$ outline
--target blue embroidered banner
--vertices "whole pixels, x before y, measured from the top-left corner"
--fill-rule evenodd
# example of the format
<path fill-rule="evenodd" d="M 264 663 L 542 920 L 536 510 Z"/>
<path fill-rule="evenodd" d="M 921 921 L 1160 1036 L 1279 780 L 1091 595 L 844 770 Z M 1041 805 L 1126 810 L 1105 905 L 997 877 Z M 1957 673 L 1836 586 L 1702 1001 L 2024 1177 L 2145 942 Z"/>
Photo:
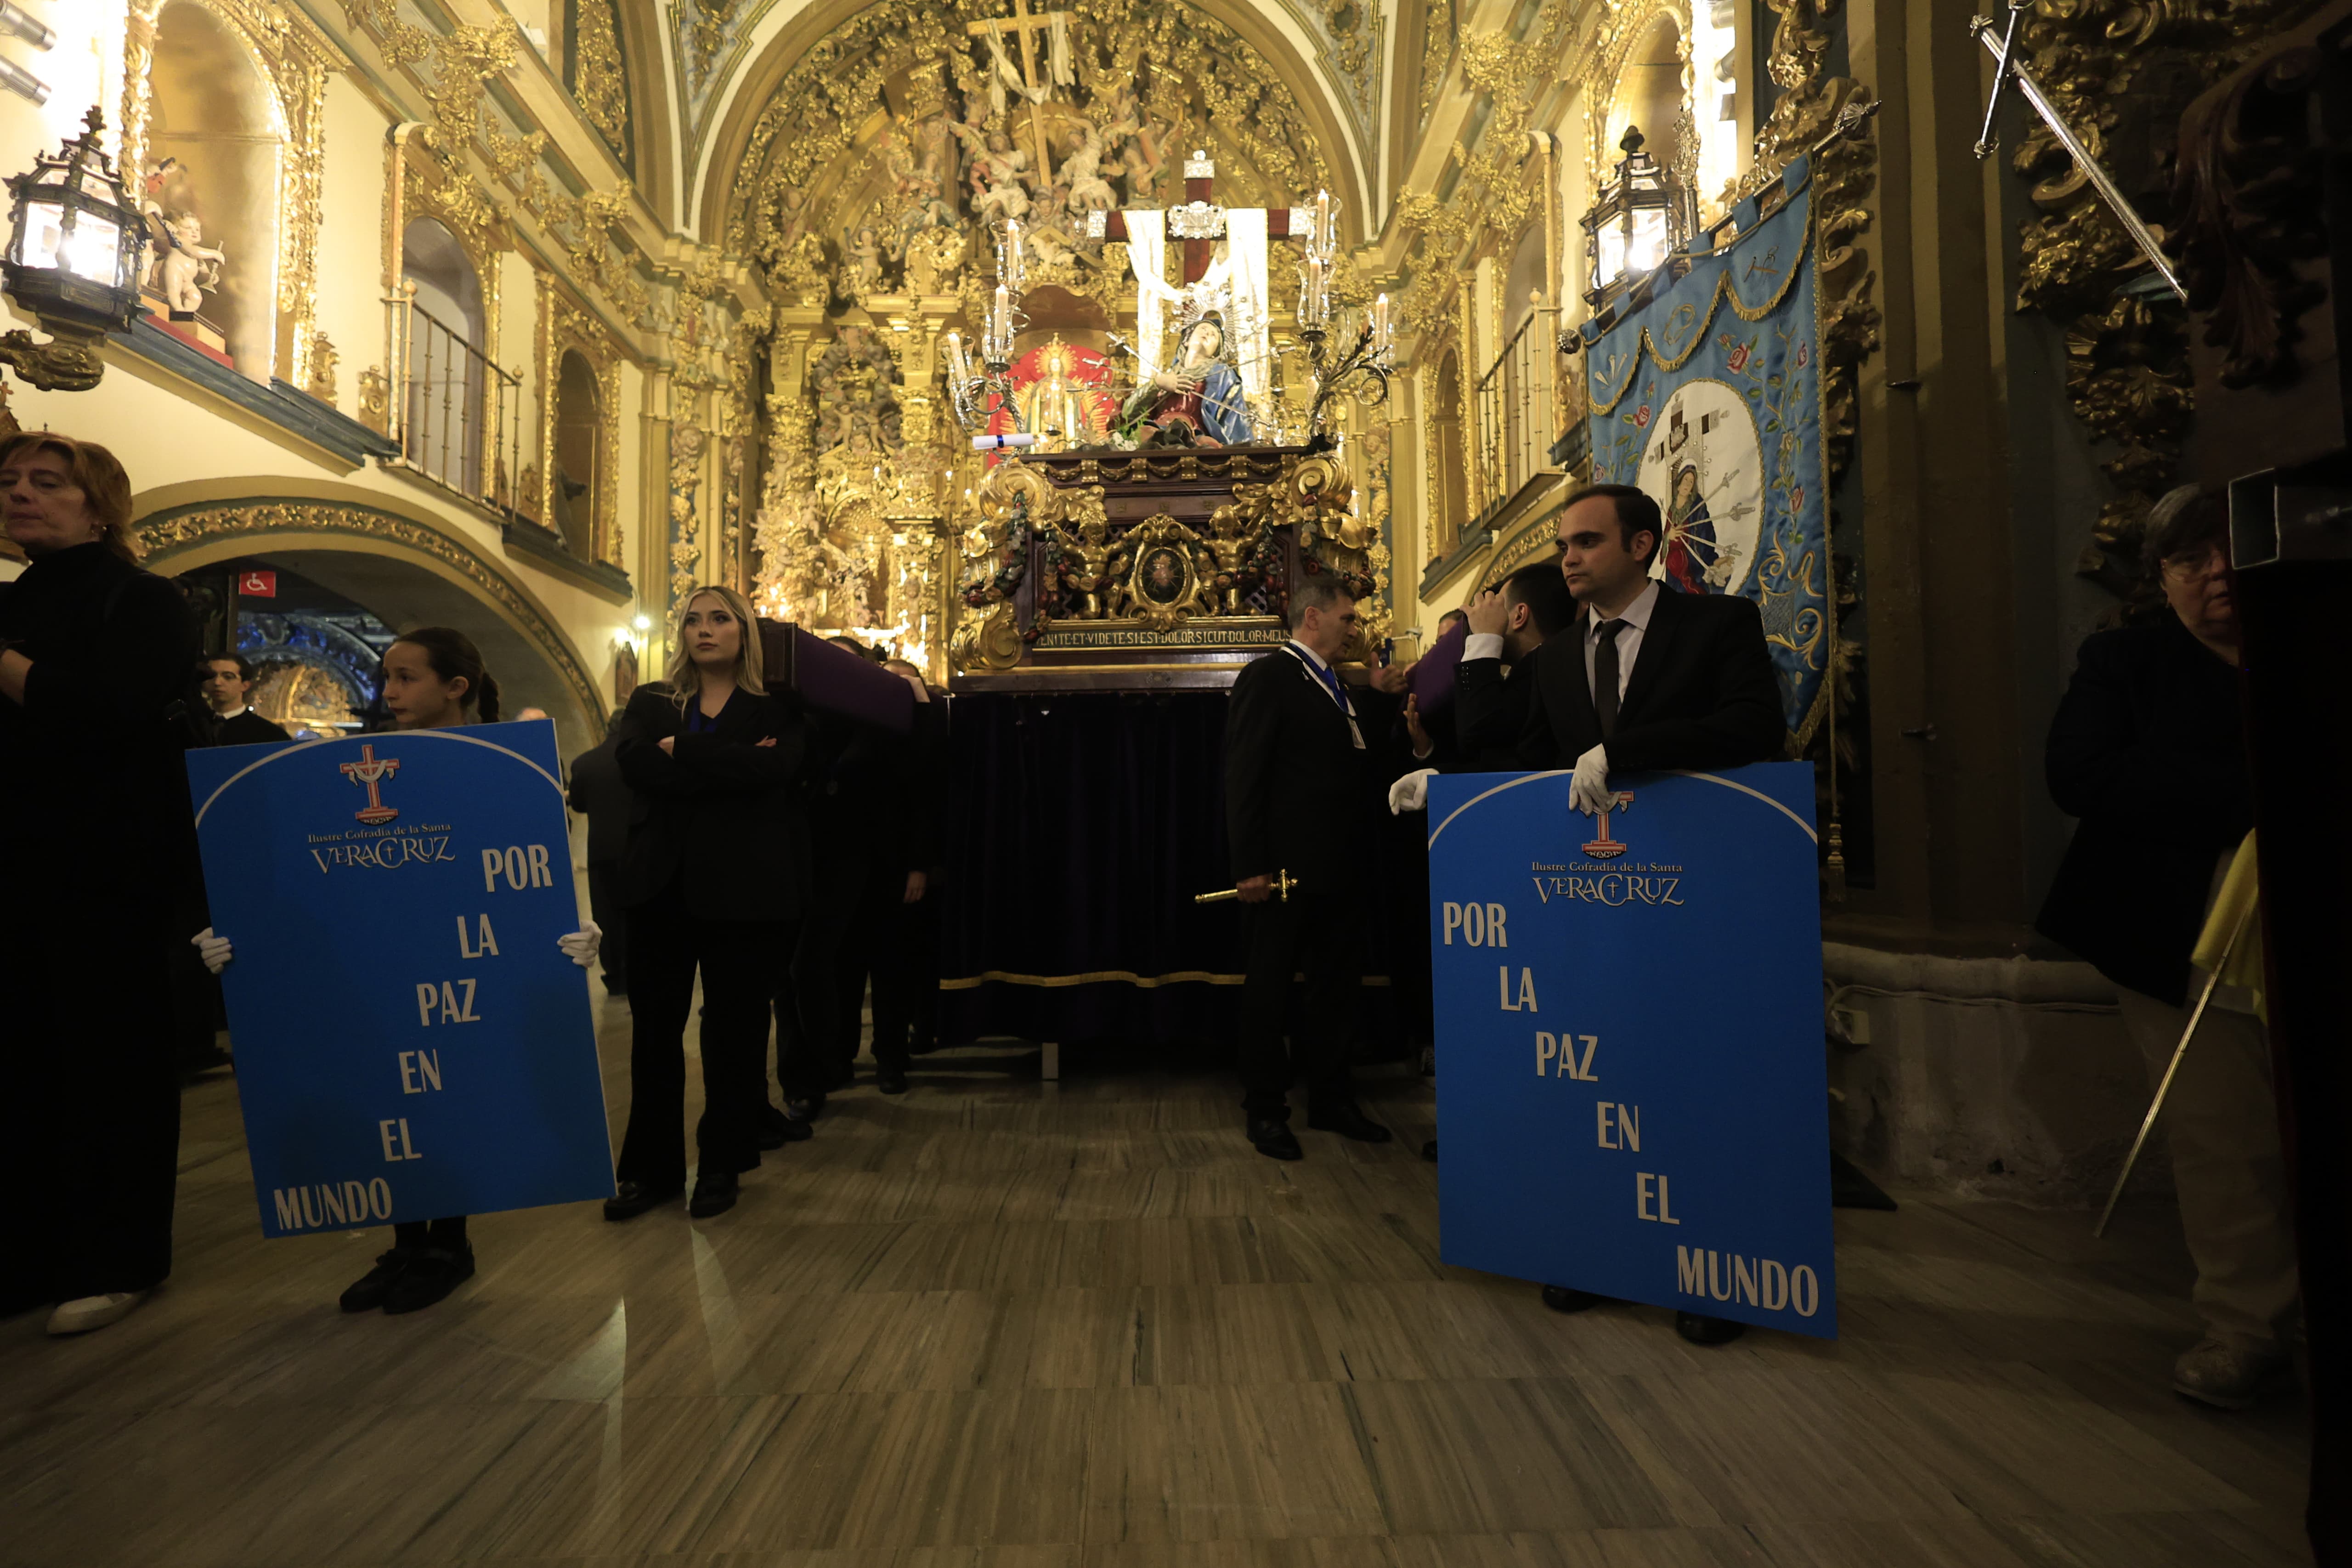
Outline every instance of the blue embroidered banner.
<path fill-rule="evenodd" d="M 187 758 L 213 925 L 236 949 L 222 978 L 236 1051 L 238 1088 L 264 1232 L 271 1237 L 568 1202 L 612 1194 L 612 1163 L 586 979 L 556 943 L 580 924 L 552 722 L 534 721 L 191 752 Z"/>
<path fill-rule="evenodd" d="M 1717 248 L 1691 257 L 1689 273 L 1584 345 L 1593 480 L 1638 485 L 1665 510 L 1668 530 L 1656 574 L 1685 592 L 1736 593 L 1759 603 L 1781 685 L 1786 723 L 1801 739 L 1811 738 L 1831 656 L 1826 471 L 1822 414 L 1821 355 L 1809 160 L 1799 159 L 1784 175 L 1785 204 L 1762 216 L 1754 199 L 1734 213 L 1741 232 Z"/>
<path fill-rule="evenodd" d="M 1612 776 L 1617 805 L 1594 816 L 1570 809 L 1568 773 L 1438 775 L 1429 784 L 1431 944 L 1434 982 L 1442 1258 L 1451 1264 L 1827 1338 L 1836 1326 L 1811 764 L 1782 762 L 1723 772 Z"/>

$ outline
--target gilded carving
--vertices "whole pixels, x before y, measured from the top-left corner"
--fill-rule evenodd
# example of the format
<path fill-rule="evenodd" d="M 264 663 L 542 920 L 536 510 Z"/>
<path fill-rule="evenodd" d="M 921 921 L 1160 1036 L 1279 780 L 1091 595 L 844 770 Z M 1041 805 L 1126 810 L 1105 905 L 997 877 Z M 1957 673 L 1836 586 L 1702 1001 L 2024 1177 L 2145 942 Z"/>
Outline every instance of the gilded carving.
<path fill-rule="evenodd" d="M 321 331 L 313 337 L 309 375 L 304 387 L 309 395 L 331 407 L 337 406 L 339 354 L 328 335 Z"/>
<path fill-rule="evenodd" d="M 572 92 L 585 118 L 614 153 L 626 157 L 629 140 L 629 107 L 626 79 L 611 0 L 578 0 L 572 40 Z"/>
<path fill-rule="evenodd" d="M 206 504 L 143 520 L 136 525 L 151 569 L 178 553 L 220 541 L 276 538 L 290 532 L 341 534 L 391 543 L 448 566 L 506 613 L 558 668 L 584 711 L 594 716 L 605 710 L 593 682 L 562 635 L 509 579 L 454 536 L 404 517 L 371 509 L 288 500 L 260 500 L 225 504 Z"/>
<path fill-rule="evenodd" d="M 2136 578 L 2141 527 L 2153 500 L 2175 483 L 2192 399 L 2186 321 L 2168 301 L 2141 306 L 2116 299 L 2118 290 L 2145 273 L 2145 264 L 2063 146 L 2037 118 L 2011 156 L 2013 170 L 2032 183 L 2030 196 L 2042 214 L 2021 224 L 2018 309 L 2042 310 L 2068 333 L 2070 394 L 2075 411 L 2095 436 L 2116 444 L 2116 456 L 2101 465 L 2116 493 L 2101 507 L 2079 569 L 2121 592 Z M 2044 93 L 2114 171 L 2141 172 L 2126 195 L 2160 203 L 2159 172 L 2174 147 L 2182 112 L 2198 91 L 2238 68 L 2275 31 L 2315 8 L 2309 0 L 2187 0 L 2158 5 L 2127 0 L 2039 1 L 2028 14 L 2022 44 Z M 2183 180 L 2194 179 L 2201 151 L 2193 140 L 2179 148 Z"/>
<path fill-rule="evenodd" d="M 389 435 L 390 405 L 390 383 L 384 373 L 378 366 L 371 365 L 362 369 L 358 374 L 359 400 L 358 416 L 362 423 L 380 434 Z"/>
<path fill-rule="evenodd" d="M 1206 542 L 1171 516 L 1161 512 L 1129 529 L 1120 539 L 1108 562 L 1109 575 L 1116 580 L 1109 605 L 1112 615 L 1129 616 L 1146 629 L 1164 632 L 1181 626 L 1194 614 L 1215 614 L 1213 580 L 1204 580 L 1203 565 L 1214 572 L 1215 561 Z"/>

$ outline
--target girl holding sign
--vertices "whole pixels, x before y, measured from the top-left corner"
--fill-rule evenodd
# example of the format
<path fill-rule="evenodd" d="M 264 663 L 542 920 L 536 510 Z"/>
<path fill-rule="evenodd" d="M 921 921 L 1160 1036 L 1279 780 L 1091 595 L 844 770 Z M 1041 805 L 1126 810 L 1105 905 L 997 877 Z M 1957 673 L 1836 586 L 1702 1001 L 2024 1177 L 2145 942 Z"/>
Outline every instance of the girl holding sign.
<path fill-rule="evenodd" d="M 405 633 L 387 649 L 383 665 L 383 701 L 397 731 L 446 729 L 499 721 L 499 691 L 473 641 L 463 633 L 447 627 L 426 627 Z M 339 1305 L 348 1313 L 381 1309 L 394 1315 L 436 1304 L 477 1271 L 464 1215 L 395 1224 L 394 1247 L 376 1259 L 373 1268 L 341 1293 Z M 593 963 L 603 933 L 593 921 L 558 942 L 564 953 L 583 968 Z M 233 957 L 231 942 L 208 929 L 194 939 L 208 967 L 217 975 Z"/>
<path fill-rule="evenodd" d="M 761 1148 L 809 1136 L 807 1121 L 788 1120 L 763 1136 L 768 1005 L 794 948 L 810 876 L 806 824 L 795 793 L 807 747 L 797 704 L 766 690 L 760 638 L 750 605 L 733 588 L 709 585 L 688 595 L 674 633 L 666 688 L 640 687 L 624 714 L 615 757 L 636 797 L 622 879 L 629 921 L 627 992 L 633 1016 L 631 1109 L 606 1219 L 630 1220 L 680 1195 L 686 1184 L 684 1037 L 698 969 L 704 992 L 700 1045 L 705 1105 L 696 1133 L 699 1170 L 688 1213 L 709 1218 L 735 1205 L 740 1173 L 758 1166 Z"/>

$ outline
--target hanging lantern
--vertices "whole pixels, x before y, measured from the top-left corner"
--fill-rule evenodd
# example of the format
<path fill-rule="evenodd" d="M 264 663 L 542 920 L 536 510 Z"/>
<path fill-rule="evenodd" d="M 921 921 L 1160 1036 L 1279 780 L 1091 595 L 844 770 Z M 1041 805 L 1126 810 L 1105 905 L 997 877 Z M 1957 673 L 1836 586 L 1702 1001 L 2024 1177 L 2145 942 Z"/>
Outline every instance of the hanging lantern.
<path fill-rule="evenodd" d="M 1613 177 L 1602 184 L 1598 199 L 1579 222 L 1585 232 L 1590 285 L 1583 297 L 1596 312 L 1609 300 L 1663 264 L 1676 247 L 1689 240 L 1694 226 L 1687 194 L 1666 168 L 1643 150 L 1644 139 L 1637 127 L 1629 127 L 1619 145 L 1626 155 L 1617 165 Z"/>
<path fill-rule="evenodd" d="M 53 155 L 37 155 L 34 171 L 7 177 L 12 200 L 12 234 L 0 270 L 5 270 L 5 290 L 20 309 L 37 318 L 58 341 L 36 345 L 26 332 L 9 333 L 1 357 L 31 384 L 49 390 L 82 390 L 96 384 L 103 371 L 93 344 L 106 331 L 128 332 L 142 312 L 139 285 L 146 225 L 98 139 L 105 122 L 95 106 L 87 115 L 85 132 Z"/>

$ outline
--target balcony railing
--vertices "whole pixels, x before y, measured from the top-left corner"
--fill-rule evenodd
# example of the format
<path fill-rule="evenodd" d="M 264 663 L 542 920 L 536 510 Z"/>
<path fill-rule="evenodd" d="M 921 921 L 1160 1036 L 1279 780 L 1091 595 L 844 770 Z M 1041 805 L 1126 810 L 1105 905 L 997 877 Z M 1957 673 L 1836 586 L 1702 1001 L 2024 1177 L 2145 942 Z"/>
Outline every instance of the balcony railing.
<path fill-rule="evenodd" d="M 520 380 L 499 367 L 464 333 L 417 304 L 412 284 L 390 300 L 392 359 L 396 369 L 393 437 L 400 442 L 405 466 L 468 500 L 509 515 L 523 507 L 536 512 L 536 498 L 518 495 L 523 457 Z"/>
<path fill-rule="evenodd" d="M 1528 480 L 1549 468 L 1549 448 L 1556 438 L 1554 375 L 1555 350 L 1544 309 L 1530 310 L 1476 386 L 1478 452 L 1486 507 L 1495 506 L 1516 495 Z"/>

